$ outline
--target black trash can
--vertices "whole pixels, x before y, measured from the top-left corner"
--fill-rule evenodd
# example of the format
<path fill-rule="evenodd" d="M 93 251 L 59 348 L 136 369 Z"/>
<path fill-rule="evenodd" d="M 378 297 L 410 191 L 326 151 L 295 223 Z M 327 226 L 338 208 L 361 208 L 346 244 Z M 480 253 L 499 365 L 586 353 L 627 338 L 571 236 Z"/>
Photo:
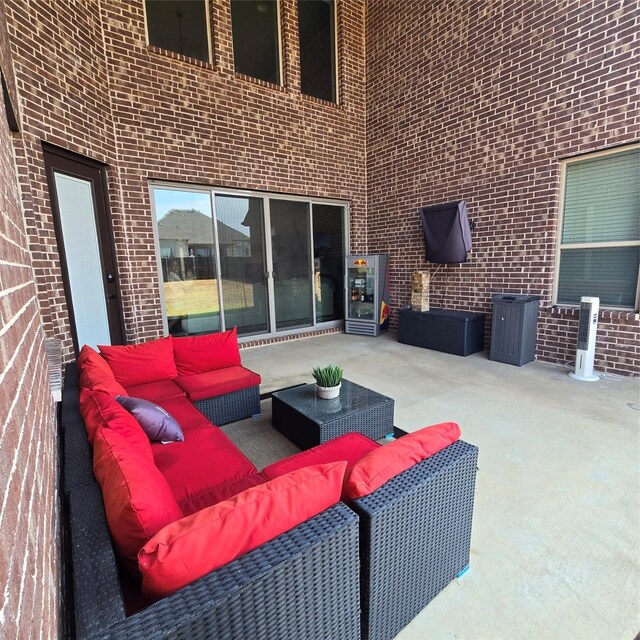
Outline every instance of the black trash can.
<path fill-rule="evenodd" d="M 493 307 L 490 354 L 490 360 L 521 366 L 535 359 L 537 322 L 539 307 L 539 298 L 535 296 L 503 293 L 492 296 Z"/>

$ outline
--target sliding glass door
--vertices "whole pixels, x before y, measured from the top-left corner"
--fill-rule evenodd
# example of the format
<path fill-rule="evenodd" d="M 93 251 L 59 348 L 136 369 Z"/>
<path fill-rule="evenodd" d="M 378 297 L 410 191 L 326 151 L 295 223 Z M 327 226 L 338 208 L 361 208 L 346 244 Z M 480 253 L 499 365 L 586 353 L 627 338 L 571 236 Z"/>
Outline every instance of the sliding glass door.
<path fill-rule="evenodd" d="M 342 204 L 248 192 L 233 192 L 202 187 L 173 187 L 165 184 L 151 186 L 157 233 L 159 263 L 166 325 L 169 333 L 176 336 L 215 332 L 237 327 L 238 336 L 269 336 L 321 326 L 339 326 L 344 317 L 343 269 L 346 241 L 346 207 Z"/>
<path fill-rule="evenodd" d="M 215 199 L 220 265 L 222 296 L 224 303 L 224 318 L 226 328 L 237 326 L 239 335 L 262 333 L 267 333 L 269 329 L 267 285 L 264 243 L 264 220 L 262 199 L 238 196 L 216 195 Z"/>
<path fill-rule="evenodd" d="M 270 200 L 270 220 L 272 251 L 275 312 L 276 329 L 307 327 L 312 324 L 311 272 L 310 262 L 311 261 L 309 203 L 281 200 Z"/>
<path fill-rule="evenodd" d="M 317 323 L 339 320 L 344 318 L 344 258 L 345 254 L 344 221 L 344 207 L 324 204 L 312 204 L 312 213 L 314 268 L 315 316 Z"/>
<path fill-rule="evenodd" d="M 160 188 L 153 188 L 161 276 L 167 325 L 170 334 L 179 336 L 221 331 L 221 322 L 217 271 L 216 246 L 210 193 Z"/>

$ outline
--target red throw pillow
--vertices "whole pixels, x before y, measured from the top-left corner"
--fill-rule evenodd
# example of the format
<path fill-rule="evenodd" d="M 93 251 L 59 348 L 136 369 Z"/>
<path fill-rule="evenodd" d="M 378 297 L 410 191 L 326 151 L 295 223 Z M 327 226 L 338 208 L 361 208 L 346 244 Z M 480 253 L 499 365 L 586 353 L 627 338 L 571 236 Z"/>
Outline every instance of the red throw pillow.
<path fill-rule="evenodd" d="M 137 567 L 137 554 L 148 541 L 165 526 L 184 517 L 166 481 L 154 463 L 150 443 L 146 439 L 146 447 L 132 446 L 130 441 L 120 432 L 105 428 L 97 432 L 94 445 L 93 469 L 102 491 L 107 520 L 116 547 L 124 565 L 130 573 L 139 575 Z"/>
<path fill-rule="evenodd" d="M 346 463 L 342 461 L 302 468 L 266 483 L 250 488 L 231 498 L 182 519 L 166 527 L 145 544 L 138 555 L 139 568 L 143 577 L 142 588 L 146 599 L 155 600 L 175 591 L 267 542 L 323 511 L 339 501 Z"/>
<path fill-rule="evenodd" d="M 125 387 L 148 383 L 161 380 L 172 379 L 178 376 L 175 364 L 171 336 L 134 345 L 120 346 L 98 346 L 100 352 L 111 368 L 117 381 Z"/>
<path fill-rule="evenodd" d="M 226 332 L 193 337 L 173 338 L 173 346 L 176 365 L 179 375 L 194 375 L 232 366 L 237 366 L 241 364 L 240 354 L 237 339 L 237 331 L 236 327 Z"/>
<path fill-rule="evenodd" d="M 376 449 L 366 455 L 350 469 L 346 476 L 342 495 L 344 500 L 353 500 L 370 494 L 392 478 L 448 446 L 460 438 L 460 429 L 456 423 L 448 422 L 423 428 Z"/>
<path fill-rule="evenodd" d="M 130 440 L 133 445 L 145 448 L 149 446 L 148 439 L 135 417 L 131 414 L 112 397 L 107 393 L 86 388 L 82 388 L 80 392 L 79 407 L 87 432 L 89 443 L 93 446 L 96 433 L 101 429 L 108 428 L 119 432 Z"/>
<path fill-rule="evenodd" d="M 117 395 L 127 395 L 125 390 L 121 384 L 117 382 L 111 369 L 103 357 L 97 351 L 85 344 L 82 348 L 77 360 L 79 375 L 79 386 L 89 388 L 107 393 L 114 397 Z"/>

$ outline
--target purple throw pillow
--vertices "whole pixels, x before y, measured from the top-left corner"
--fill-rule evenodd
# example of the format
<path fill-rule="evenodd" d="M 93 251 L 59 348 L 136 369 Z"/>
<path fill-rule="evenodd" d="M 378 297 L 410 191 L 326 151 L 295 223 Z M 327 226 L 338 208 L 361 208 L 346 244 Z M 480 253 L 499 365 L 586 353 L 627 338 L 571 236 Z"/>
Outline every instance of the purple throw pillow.
<path fill-rule="evenodd" d="M 184 435 L 176 419 L 161 407 L 149 401 L 137 398 L 118 395 L 115 398 L 122 406 L 134 416 L 147 436 L 150 440 L 166 442 L 177 441 L 184 441 Z"/>

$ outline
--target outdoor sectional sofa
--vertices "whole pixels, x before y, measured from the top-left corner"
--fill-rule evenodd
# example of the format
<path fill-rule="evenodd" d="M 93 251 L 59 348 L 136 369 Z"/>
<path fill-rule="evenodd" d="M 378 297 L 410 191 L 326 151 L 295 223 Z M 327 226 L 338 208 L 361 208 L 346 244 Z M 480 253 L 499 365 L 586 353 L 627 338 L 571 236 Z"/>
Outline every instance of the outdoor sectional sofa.
<path fill-rule="evenodd" d="M 75 633 L 77 638 L 268 638 L 279 639 L 368 638 L 377 640 L 390 639 L 468 564 L 477 456 L 477 448 L 462 441 L 438 443 L 440 451 L 402 471 L 365 496 L 348 498 L 345 492 L 329 500 L 330 506 L 282 531 L 228 561 L 169 595 L 148 590 L 144 602 L 118 535 L 112 535 L 107 520 L 113 517 L 113 498 L 100 490 L 105 474 L 95 460 L 106 451 L 104 441 L 117 442 L 117 432 L 126 421 L 112 397 L 120 389 L 98 375 L 88 381 L 86 367 L 67 366 L 61 413 L 65 525 L 70 560 L 68 566 Z M 150 443 L 155 464 L 168 482 L 187 522 L 215 508 L 310 470 L 331 468 L 328 473 L 344 472 L 345 463 L 352 467 L 366 454 L 383 448 L 359 434 L 349 434 L 271 465 L 260 473 L 214 424 L 196 408 L 210 379 L 190 388 L 201 396 L 191 403 L 184 394 L 171 397 L 166 379 L 154 387 L 147 383 L 123 385 L 126 394 L 134 391 L 177 415 L 185 441 L 170 444 Z M 134 368 L 117 361 L 124 349 L 106 348 L 103 356 L 125 382 L 138 382 Z M 239 367 L 235 334 L 218 334 L 217 341 L 229 340 L 230 367 Z M 207 540 L 204 557 L 226 546 L 219 536 Z M 214 390 L 232 394 L 242 391 L 230 383 L 231 375 Z M 90 426 L 98 415 L 111 421 L 107 432 Z M 190 451 L 194 460 L 180 460 L 172 451 Z M 257 413 L 255 404 L 239 401 L 246 406 L 243 417 Z M 151 538 L 156 540 L 178 523 L 171 523 Z M 162 359 L 154 355 L 154 371 L 162 371 Z M 198 477 L 204 478 L 205 492 L 197 491 Z M 242 384 L 257 380 L 242 374 Z M 197 348 L 193 360 L 204 361 Z M 175 368 L 185 376 L 185 363 Z M 96 397 L 102 405 L 96 414 Z"/>

